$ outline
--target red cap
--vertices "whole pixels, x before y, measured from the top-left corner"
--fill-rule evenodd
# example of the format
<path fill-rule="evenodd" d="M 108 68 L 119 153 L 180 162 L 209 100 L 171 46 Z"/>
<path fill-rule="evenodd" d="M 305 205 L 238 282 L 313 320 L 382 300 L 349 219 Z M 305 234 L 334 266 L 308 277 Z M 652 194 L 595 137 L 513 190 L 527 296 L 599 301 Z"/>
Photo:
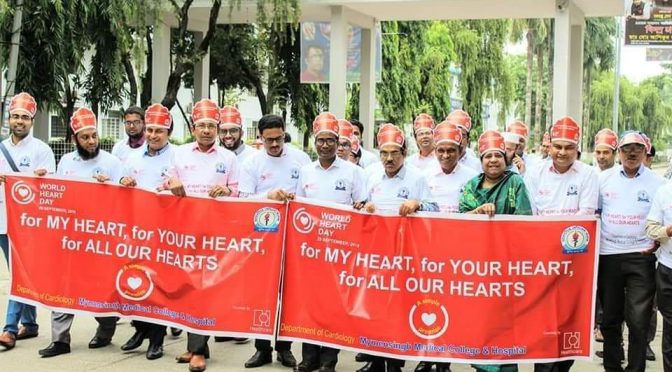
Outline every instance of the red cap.
<path fill-rule="evenodd" d="M 471 118 L 468 113 L 462 110 L 454 110 L 446 117 L 446 121 L 449 121 L 468 132 L 472 129 L 472 123 Z"/>
<path fill-rule="evenodd" d="M 563 117 L 556 121 L 552 127 L 550 135 L 552 141 L 566 141 L 574 143 L 578 145 L 579 143 L 581 132 L 580 128 L 578 124 L 575 120 L 570 117 Z"/>
<path fill-rule="evenodd" d="M 418 131 L 420 129 L 426 129 L 433 130 L 435 125 L 434 122 L 433 118 L 429 115 L 424 113 L 418 115 L 415 119 L 413 124 L 413 128 L 414 132 Z"/>
<path fill-rule="evenodd" d="M 335 115 L 329 112 L 323 112 L 318 115 L 313 122 L 313 133 L 315 137 L 322 132 L 327 132 L 332 133 L 337 136 L 339 135 L 339 123 Z"/>
<path fill-rule="evenodd" d="M 549 144 L 550 144 L 550 134 L 547 132 L 545 132 L 543 136 L 542 143 Z"/>
<path fill-rule="evenodd" d="M 219 108 L 217 104 L 213 101 L 209 99 L 202 99 L 195 104 L 192 110 L 192 120 L 194 125 L 203 122 L 208 122 L 212 123 L 219 124 L 220 117 L 219 112 Z"/>
<path fill-rule="evenodd" d="M 606 128 L 597 132 L 594 138 L 594 147 L 596 148 L 601 145 L 606 146 L 612 149 L 612 150 L 616 150 L 618 146 L 618 138 L 616 133 L 610 129 Z"/>
<path fill-rule="evenodd" d="M 491 151 L 499 151 L 505 154 L 505 143 L 504 138 L 498 131 L 494 130 L 487 130 L 481 134 L 478 141 L 479 154 L 482 156 Z"/>
<path fill-rule="evenodd" d="M 404 143 L 405 137 L 403 131 L 392 123 L 387 123 L 382 125 L 379 129 L 377 136 L 377 140 L 379 148 L 381 148 L 386 145 L 390 144 L 398 146 L 402 148 Z"/>
<path fill-rule="evenodd" d="M 437 146 L 441 143 L 447 142 L 459 145 L 461 144 L 462 137 L 462 133 L 460 129 L 456 126 L 450 123 L 443 122 L 435 127 L 434 132 L 434 141 Z"/>
<path fill-rule="evenodd" d="M 92 128 L 96 129 L 96 116 L 89 108 L 83 107 L 76 110 L 73 114 L 70 120 L 70 125 L 72 130 L 74 134 L 76 134 L 83 130 L 88 128 Z"/>
<path fill-rule="evenodd" d="M 35 116 L 37 108 L 37 104 L 34 98 L 28 93 L 22 92 L 12 97 L 9 104 L 9 114 L 12 114 L 16 112 L 22 112 L 28 114 L 31 118 Z"/>
<path fill-rule="evenodd" d="M 632 131 L 627 132 L 623 133 L 619 142 L 619 148 L 631 144 L 638 144 L 642 145 L 646 147 L 648 153 L 648 148 L 647 141 L 644 136 L 640 132 Z"/>
<path fill-rule="evenodd" d="M 339 119 L 338 122 L 339 130 L 338 130 L 340 138 L 344 138 L 352 143 L 352 137 L 354 137 L 354 126 L 348 121 L 344 119 Z"/>
<path fill-rule="evenodd" d="M 521 121 L 517 120 L 507 126 L 506 131 L 507 132 L 516 134 L 525 139 L 527 139 L 529 135 L 529 129 L 526 124 Z"/>
<path fill-rule="evenodd" d="M 145 123 L 146 127 L 150 127 L 170 129 L 172 121 L 172 118 L 169 109 L 159 103 L 155 103 L 150 106 L 145 112 Z"/>
<path fill-rule="evenodd" d="M 238 109 L 232 106 L 224 106 L 219 110 L 220 118 L 220 125 L 219 123 L 220 128 L 237 127 L 242 129 L 242 118 L 240 113 Z"/>

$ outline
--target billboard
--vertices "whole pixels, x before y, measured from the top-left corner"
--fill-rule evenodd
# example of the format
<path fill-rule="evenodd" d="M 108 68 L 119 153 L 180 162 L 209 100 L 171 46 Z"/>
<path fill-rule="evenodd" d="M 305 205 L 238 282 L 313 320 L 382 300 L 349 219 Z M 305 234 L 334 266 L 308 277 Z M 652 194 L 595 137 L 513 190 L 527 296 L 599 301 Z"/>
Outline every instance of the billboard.
<path fill-rule="evenodd" d="M 672 0 L 631 0 L 626 2 L 625 40 L 626 45 L 672 46 Z"/>

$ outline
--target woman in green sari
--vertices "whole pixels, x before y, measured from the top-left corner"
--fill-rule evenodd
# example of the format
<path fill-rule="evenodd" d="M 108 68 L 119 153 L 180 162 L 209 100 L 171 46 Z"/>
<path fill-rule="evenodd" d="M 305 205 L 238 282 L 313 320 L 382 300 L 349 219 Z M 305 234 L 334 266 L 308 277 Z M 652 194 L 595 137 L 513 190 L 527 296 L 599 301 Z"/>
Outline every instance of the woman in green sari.
<path fill-rule="evenodd" d="M 507 169 L 508 163 L 505 153 L 504 139 L 500 133 L 489 129 L 479 137 L 479 151 L 483 170 L 481 174 L 471 179 L 464 187 L 459 206 L 459 212 L 465 213 L 487 214 L 491 216 L 498 214 L 532 215 L 530 203 L 522 177 Z M 473 368 L 480 372 L 517 372 L 519 367 L 515 364 L 487 365 L 472 364 Z"/>

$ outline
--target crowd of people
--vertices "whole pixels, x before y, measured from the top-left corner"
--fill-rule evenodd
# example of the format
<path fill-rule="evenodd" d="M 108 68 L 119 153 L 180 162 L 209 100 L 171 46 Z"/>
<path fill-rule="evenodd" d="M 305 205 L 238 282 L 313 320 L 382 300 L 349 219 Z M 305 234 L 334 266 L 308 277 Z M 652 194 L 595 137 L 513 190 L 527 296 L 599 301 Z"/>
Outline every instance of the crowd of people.
<path fill-rule="evenodd" d="M 38 104 L 27 92 L 13 96 L 9 106 L 10 136 L 0 144 L 0 183 L 5 181 L 4 175 L 17 172 L 89 180 L 151 190 L 181 196 L 231 197 L 288 201 L 297 197 L 343 204 L 365 212 L 392 211 L 404 217 L 419 211 L 444 214 L 468 213 L 489 215 L 598 216 L 601 224 L 597 295 L 598 300 L 596 339 L 604 342 L 603 362 L 606 370 L 625 371 L 645 371 L 647 358 L 656 358 L 649 346 L 651 319 L 655 319 L 654 302 L 664 319 L 662 353 L 665 371 L 672 371 L 672 228 L 672 186 L 649 168 L 655 150 L 646 134 L 628 130 L 619 136 L 607 128 L 595 135 L 595 166 L 580 161 L 580 124 L 570 117 L 559 118 L 544 135 L 536 155 L 528 151 L 529 128 L 519 120 L 508 125 L 505 131 L 486 130 L 478 136 L 477 153 L 470 146 L 472 123 L 469 113 L 456 109 L 438 124 L 429 114 L 418 114 L 413 123 L 413 134 L 418 152 L 410 156 L 406 134 L 397 124 L 382 124 L 377 133 L 378 155 L 362 147 L 360 139 L 365 127 L 361 121 L 340 119 L 328 112 L 319 114 L 312 124 L 313 144 L 318 157 L 314 161 L 304 152 L 286 142 L 285 121 L 278 115 L 264 115 L 258 122 L 259 150 L 244 143 L 241 113 L 233 106 L 219 107 L 213 100 L 203 99 L 192 107 L 190 129 L 195 141 L 177 146 L 170 143 L 173 123 L 169 109 L 157 103 L 144 110 L 133 106 L 125 111 L 124 120 L 127 138 L 116 144 L 110 154 L 100 148 L 96 115 L 85 106 L 75 111 L 70 122 L 76 149 L 62 157 L 57 167 L 51 148 L 30 134 Z M 246 369 L 272 364 L 274 349 L 279 363 L 298 372 L 335 372 L 340 350 L 304 342 L 299 363 L 291 352 L 291 342 L 256 340 L 254 353 L 245 364 Z M 38 336 L 35 307 L 10 300 L 0 346 L 12 350 L 17 341 Z M 125 351 L 137 349 L 148 338 L 147 360 L 162 358 L 165 326 L 134 320 L 135 334 L 120 348 Z M 38 352 L 44 358 L 70 353 L 70 328 L 75 315 L 53 311 L 51 321 L 52 343 Z M 204 371 L 209 357 L 208 336 L 188 333 L 185 353 L 177 357 L 177 362 L 188 364 L 189 371 Z M 357 372 L 401 371 L 405 361 L 359 353 L 355 360 L 365 363 Z M 109 346 L 117 325 L 117 317 L 97 317 L 98 326 L 88 348 Z M 0 245 L 8 261 L 7 224 L 4 193 L 0 193 Z M 569 372 L 574 361 L 535 364 L 535 372 Z M 419 362 L 415 372 L 450 371 L 450 363 Z M 472 365 L 477 371 L 517 371 L 517 364 Z M 624 324 L 628 328 L 627 355 L 623 351 Z M 214 340 L 243 343 L 248 340 L 218 337 Z M 170 329 L 177 336 L 181 330 Z"/>

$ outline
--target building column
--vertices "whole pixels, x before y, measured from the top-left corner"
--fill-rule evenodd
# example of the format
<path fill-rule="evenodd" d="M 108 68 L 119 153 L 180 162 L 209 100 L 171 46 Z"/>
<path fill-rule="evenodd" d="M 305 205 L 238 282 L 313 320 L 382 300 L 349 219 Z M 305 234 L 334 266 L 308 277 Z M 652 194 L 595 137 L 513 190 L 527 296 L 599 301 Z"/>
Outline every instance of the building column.
<path fill-rule="evenodd" d="M 210 83 L 209 79 L 210 65 L 210 59 L 209 48 L 207 52 L 203 57 L 202 60 L 194 65 L 194 86 L 193 90 L 194 102 L 198 101 L 205 98 L 210 98 Z M 196 45 L 200 44 L 203 39 L 205 32 L 195 32 L 195 41 Z"/>
<path fill-rule="evenodd" d="M 375 72 L 376 50 L 376 29 L 361 28 L 361 44 L 360 81 L 359 114 L 359 119 L 364 125 L 364 133 L 362 133 L 362 145 L 367 149 L 371 150 L 373 147 L 373 142 L 375 122 L 376 92 L 376 77 Z"/>
<path fill-rule="evenodd" d="M 329 91 L 329 110 L 339 118 L 344 118 L 346 105 L 346 76 L 347 72 L 346 68 L 347 58 L 347 31 L 348 23 L 342 6 L 331 6 L 331 29 L 330 48 Z"/>
<path fill-rule="evenodd" d="M 554 121 L 563 116 L 569 116 L 582 124 L 582 109 L 583 53 L 583 43 L 585 24 L 584 13 L 570 0 L 565 7 L 556 10 L 555 22 L 554 43 L 553 114 Z"/>
<path fill-rule="evenodd" d="M 170 28 L 167 24 L 163 23 L 159 20 L 153 30 L 152 47 L 152 80 L 151 84 L 152 88 L 152 103 L 161 102 L 166 93 L 167 84 L 170 73 Z"/>
<path fill-rule="evenodd" d="M 51 136 L 50 129 L 50 113 L 48 109 L 39 109 L 36 113 L 33 124 L 32 131 L 33 136 L 47 143 Z M 68 123 L 65 123 L 66 127 L 67 127 Z"/>

